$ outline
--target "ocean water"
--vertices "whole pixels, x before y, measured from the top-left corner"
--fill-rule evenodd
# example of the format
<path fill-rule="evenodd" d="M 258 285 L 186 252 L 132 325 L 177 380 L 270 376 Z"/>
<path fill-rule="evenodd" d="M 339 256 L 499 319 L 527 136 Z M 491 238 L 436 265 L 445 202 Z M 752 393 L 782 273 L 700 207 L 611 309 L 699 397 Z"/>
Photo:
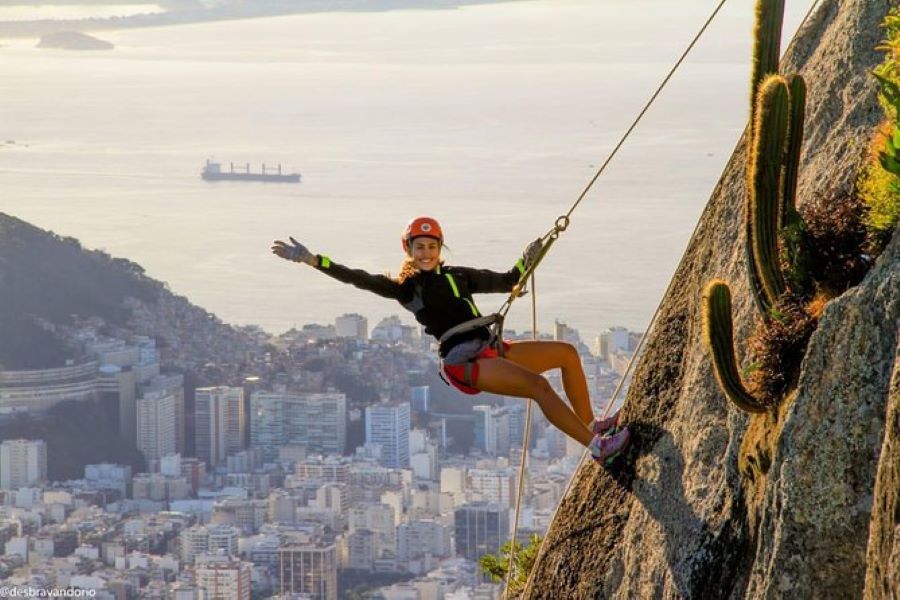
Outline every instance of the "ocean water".
<path fill-rule="evenodd" d="M 403 313 L 399 305 L 339 283 L 311 269 L 276 259 L 269 251 L 272 240 L 291 235 L 338 262 L 375 272 L 396 271 L 402 258 L 398 237 L 409 217 L 433 215 L 443 223 L 452 264 L 508 269 L 529 241 L 544 233 L 570 206 L 714 6 L 714 0 L 535 0 L 478 5 L 461 9 L 323 13 L 95 34 L 117 45 L 108 53 L 35 49 L 36 40 L 0 39 L 0 211 L 139 263 L 177 292 L 234 324 L 257 324 L 274 333 L 356 311 L 367 316 L 372 327 L 384 316 Z M 574 214 L 572 222 L 538 272 L 539 329 L 549 331 L 556 319 L 578 329 L 587 341 L 612 324 L 643 330 L 670 279 L 692 230 L 746 122 L 752 1 L 736 0 L 726 7 L 620 154 Z M 227 162 L 276 165 L 303 173 L 301 185 L 201 181 L 198 175 L 207 157 Z M 530 328 L 530 299 L 516 303 L 507 324 L 518 330 Z M 790 37 L 810 3 L 789 3 L 785 34 Z M 497 308 L 505 295 L 477 297 L 482 312 Z"/>

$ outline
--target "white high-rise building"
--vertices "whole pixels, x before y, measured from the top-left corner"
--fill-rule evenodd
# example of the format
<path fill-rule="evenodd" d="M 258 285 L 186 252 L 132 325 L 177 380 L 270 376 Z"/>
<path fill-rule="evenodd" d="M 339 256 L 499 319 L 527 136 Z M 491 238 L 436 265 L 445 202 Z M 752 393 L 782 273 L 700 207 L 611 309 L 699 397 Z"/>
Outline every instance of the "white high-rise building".
<path fill-rule="evenodd" d="M 374 541 L 375 558 L 380 558 L 387 553 L 394 554 L 396 547 L 396 529 L 394 508 L 385 504 L 377 504 L 371 503 L 352 507 L 348 514 L 348 527 L 350 533 L 361 531 L 370 531 L 376 534 Z"/>
<path fill-rule="evenodd" d="M 364 341 L 368 339 L 368 321 L 364 316 L 357 314 L 345 314 L 335 319 L 335 329 L 337 337 L 352 338 Z"/>
<path fill-rule="evenodd" d="M 393 315 L 382 319 L 373 329 L 372 334 L 372 340 L 389 342 L 401 340 L 403 334 L 403 324 L 398 316 Z"/>
<path fill-rule="evenodd" d="M 510 399 L 515 403 L 504 406 L 509 422 L 509 442 L 511 447 L 521 447 L 524 437 L 527 408 L 526 404 L 519 399 Z"/>
<path fill-rule="evenodd" d="M 338 556 L 335 543 L 308 539 L 298 539 L 289 542 L 278 549 L 278 585 L 276 589 L 281 595 L 292 594 L 305 595 L 312 600 L 338 600 L 337 584 Z"/>
<path fill-rule="evenodd" d="M 148 461 L 157 460 L 169 454 L 175 453 L 177 444 L 176 427 L 176 412 L 177 402 L 175 396 L 161 391 L 146 392 L 137 402 L 137 447 Z"/>
<path fill-rule="evenodd" d="M 439 472 L 437 447 L 428 440 L 427 432 L 423 430 L 412 430 L 410 433 L 410 468 L 412 469 L 414 477 L 418 479 L 435 480 Z"/>
<path fill-rule="evenodd" d="M 264 461 L 272 461 L 278 458 L 278 450 L 280 446 L 291 444 L 295 442 L 289 442 L 285 432 L 285 403 L 290 402 L 299 402 L 299 396 L 290 394 L 255 391 L 251 394 L 250 403 L 250 447 L 262 449 Z"/>
<path fill-rule="evenodd" d="M 346 568 L 361 571 L 373 571 L 376 558 L 375 542 L 376 534 L 368 530 L 358 530 L 346 535 Z"/>
<path fill-rule="evenodd" d="M 167 476 L 174 477 L 183 476 L 183 464 L 181 455 L 177 453 L 170 453 L 160 457 L 160 474 Z"/>
<path fill-rule="evenodd" d="M 163 392 L 173 395 L 175 399 L 175 426 L 176 452 L 180 453 L 184 453 L 185 447 L 185 420 L 184 397 L 184 377 L 180 374 L 169 374 L 165 375 L 157 375 L 152 378 L 141 386 L 144 396 L 148 392 Z"/>
<path fill-rule="evenodd" d="M 449 525 L 433 520 L 421 520 L 400 524 L 397 528 L 397 559 L 403 562 L 429 555 L 440 558 L 445 558 L 451 556 L 451 547 L 452 529 Z"/>
<path fill-rule="evenodd" d="M 212 524 L 207 527 L 209 543 L 209 553 L 224 554 L 234 557 L 238 552 L 238 541 L 240 537 L 240 531 L 236 527 L 224 524 Z"/>
<path fill-rule="evenodd" d="M 430 405 L 430 386 L 424 385 L 426 386 L 414 386 L 410 388 L 410 397 L 413 411 L 418 412 L 428 412 Z"/>
<path fill-rule="evenodd" d="M 405 401 L 395 403 L 381 403 L 366 408 L 366 444 L 379 444 L 382 449 L 381 462 L 385 467 L 407 469 L 410 464 L 409 443 L 410 421 L 410 404 Z"/>
<path fill-rule="evenodd" d="M 511 419 L 509 411 L 506 406 L 492 409 L 491 416 L 494 433 L 494 451 L 491 455 L 498 456 L 508 456 L 511 444 L 511 434 L 510 430 L 511 426 Z"/>
<path fill-rule="evenodd" d="M 628 330 L 623 327 L 610 327 L 598 337 L 595 345 L 595 349 L 600 358 L 607 359 L 618 352 L 624 352 L 626 353 L 630 351 L 630 335 Z"/>
<path fill-rule="evenodd" d="M 0 489 L 11 490 L 45 481 L 47 477 L 47 454 L 46 443 L 42 440 L 32 440 L 18 439 L 16 440 L 7 440 L 0 444 Z"/>
<path fill-rule="evenodd" d="M 486 405 L 473 406 L 475 421 L 474 425 L 475 441 L 475 446 L 491 456 L 503 456 L 509 453 L 512 436 L 511 426 L 514 418 L 518 418 L 509 407 L 494 407 Z"/>
<path fill-rule="evenodd" d="M 202 596 L 208 600 L 251 600 L 251 586 L 252 564 L 245 562 L 214 556 L 216 557 L 201 557 L 196 568 L 196 586 L 206 593 Z"/>
<path fill-rule="evenodd" d="M 307 409 L 307 451 L 311 453 L 320 453 L 326 455 L 343 453 L 346 445 L 346 397 L 343 393 L 331 392 L 327 393 L 306 394 L 302 397 Z"/>
<path fill-rule="evenodd" d="M 195 428 L 197 457 L 206 461 L 212 466 L 224 463 L 228 456 L 242 450 L 246 426 L 244 414 L 244 394 L 242 388 L 221 386 L 206 388 L 197 388 L 195 398 Z"/>
<path fill-rule="evenodd" d="M 346 424 L 347 418 L 346 395 L 335 392 L 296 395 L 284 393 L 254 392 L 251 397 L 250 447 L 262 449 L 264 460 L 271 461 L 277 459 L 279 447 L 289 445 L 304 446 L 309 454 L 343 454 L 346 442 Z"/>
<path fill-rule="evenodd" d="M 201 525 L 198 525 L 182 530 L 179 535 L 182 562 L 188 565 L 193 564 L 196 557 L 209 551 L 209 534 L 207 528 Z"/>
<path fill-rule="evenodd" d="M 492 417 L 493 407 L 486 405 L 478 405 L 473 407 L 473 412 L 475 419 L 474 426 L 475 446 L 490 455 L 496 455 L 497 451 L 497 438 L 494 419 Z"/>
<path fill-rule="evenodd" d="M 581 341 L 578 331 L 570 327 L 565 323 L 556 320 L 554 326 L 554 339 L 557 341 L 567 342 L 576 346 L 580 345 Z"/>
<path fill-rule="evenodd" d="M 510 467 L 505 469 L 469 469 L 468 474 L 469 483 L 468 490 L 474 500 L 493 503 L 505 508 L 512 508 L 517 488 L 518 470 Z"/>
<path fill-rule="evenodd" d="M 467 475 L 465 467 L 451 467 L 447 466 L 442 468 L 440 472 L 440 489 L 441 493 L 462 494 L 466 487 L 466 483 Z"/>
<path fill-rule="evenodd" d="M 235 527 L 223 524 L 211 524 L 206 526 L 198 525 L 182 530 L 180 534 L 181 560 L 186 564 L 193 564 L 196 558 L 207 553 L 215 555 L 234 556 L 238 554 L 238 540 L 241 532 Z"/>

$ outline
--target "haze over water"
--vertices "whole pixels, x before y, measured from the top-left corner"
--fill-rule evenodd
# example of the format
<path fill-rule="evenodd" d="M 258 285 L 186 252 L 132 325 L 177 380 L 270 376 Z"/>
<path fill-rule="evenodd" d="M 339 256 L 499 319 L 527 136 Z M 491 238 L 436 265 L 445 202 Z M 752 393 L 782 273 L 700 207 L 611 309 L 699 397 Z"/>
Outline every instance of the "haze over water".
<path fill-rule="evenodd" d="M 374 272 L 396 271 L 402 258 L 398 236 L 409 217 L 428 213 L 442 222 L 450 249 L 448 263 L 504 270 L 510 267 L 528 242 L 543 233 L 566 211 L 717 2 L 654 0 L 538 0 L 474 6 L 456 10 L 327 13 L 95 34 L 117 45 L 109 53 L 35 49 L 35 40 L 0 40 L 0 210 L 140 264 L 174 290 L 233 324 L 258 324 L 275 333 L 308 322 L 329 323 L 343 313 L 360 312 L 374 324 L 389 313 L 414 322 L 397 304 L 337 282 L 306 267 L 278 260 L 268 252 L 272 240 L 292 235 L 335 261 Z M 539 327 L 548 332 L 556 318 L 580 330 L 586 342 L 611 324 L 643 330 L 669 281 L 690 234 L 746 123 L 752 1 L 728 4 L 631 139 L 583 203 L 538 273 Z M 201 181 L 199 171 L 208 157 L 227 162 L 276 165 L 303 173 L 301 185 Z M 530 328 L 530 298 L 513 307 L 508 327 L 521 330 Z M 788 3 L 785 33 L 789 39 L 810 4 Z M 496 309 L 505 295 L 476 297 L 483 313 Z"/>

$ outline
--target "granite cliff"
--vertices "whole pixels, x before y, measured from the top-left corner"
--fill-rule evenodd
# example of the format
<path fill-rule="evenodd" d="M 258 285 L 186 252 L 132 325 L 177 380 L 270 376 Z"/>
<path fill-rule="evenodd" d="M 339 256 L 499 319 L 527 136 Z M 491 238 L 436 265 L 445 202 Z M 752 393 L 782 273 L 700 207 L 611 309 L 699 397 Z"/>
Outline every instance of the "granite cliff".
<path fill-rule="evenodd" d="M 777 416 L 748 416 L 727 401 L 717 385 L 702 340 L 701 289 L 713 277 L 728 280 L 733 288 L 736 338 L 747 338 L 756 314 L 748 287 L 742 240 L 742 206 L 745 195 L 746 143 L 742 139 L 714 191 L 649 336 L 622 413 L 635 435 L 631 453 L 621 468 L 610 473 L 587 461 L 581 466 L 545 540 L 523 598 L 897 598 L 900 591 L 900 362 L 897 351 L 900 326 L 900 233 L 895 236 L 861 284 L 828 303 L 804 358 L 798 385 Z M 852 188 L 873 131 L 883 117 L 870 71 L 880 62 L 881 22 L 896 0 L 824 0 L 802 30 L 782 62 L 783 70 L 803 74 L 808 86 L 807 122 L 799 186 L 799 206 L 823 194 Z"/>

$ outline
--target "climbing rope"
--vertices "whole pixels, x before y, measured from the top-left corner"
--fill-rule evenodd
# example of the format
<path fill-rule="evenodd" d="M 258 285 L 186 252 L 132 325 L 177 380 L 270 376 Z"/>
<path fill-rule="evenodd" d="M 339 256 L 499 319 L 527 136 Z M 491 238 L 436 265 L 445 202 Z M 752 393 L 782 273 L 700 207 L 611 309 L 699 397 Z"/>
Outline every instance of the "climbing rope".
<path fill-rule="evenodd" d="M 634 130 L 721 9 L 727 0 L 721 0 L 634 120 L 566 213 L 558 217 L 553 225 L 541 238 L 541 250 L 535 260 L 529 264 L 521 275 L 517 284 L 501 307 L 494 316 L 495 320 L 492 326 L 492 337 L 498 348 L 502 348 L 502 334 L 505 317 L 515 299 L 522 295 L 525 282 L 531 277 L 532 295 L 532 339 L 537 340 L 536 292 L 534 272 L 560 235 L 568 228 L 573 213 L 588 193 Z M 526 461 L 530 435 L 532 400 L 527 401 L 526 419 L 513 528 L 506 577 L 506 588 L 508 591 L 514 570 L 521 499 L 523 492 Z M 621 381 L 611 401 L 607 405 L 604 418 L 615 399 L 621 386 Z M 631 370 L 631 362 L 627 367 Z"/>
<path fill-rule="evenodd" d="M 697 236 L 704 215 L 710 208 L 709 202 L 696 224 L 686 245 L 685 250 L 675 270 L 671 279 L 656 308 L 645 332 L 641 338 L 610 400 L 602 413 L 601 418 L 607 417 L 643 349 L 645 342 L 656 323 L 664 301 L 672 291 L 675 281 L 674 273 L 678 272 L 686 262 L 687 252 Z M 675 66 L 664 81 L 667 82 L 679 65 L 727 0 L 722 0 Z M 812 4 L 798 27 L 794 37 L 782 55 L 786 57 L 793 47 L 799 34 L 819 4 L 820 0 L 813 0 Z M 548 525 L 547 531 L 552 530 L 563 501 L 567 498 L 575 479 L 571 477 Z M 612 156 L 610 156 L 589 184 L 565 217 L 568 217 L 597 178 Z M 543 542 L 533 564 L 538 564 L 546 551 Z M 532 588 L 533 578 L 529 577 L 522 596 L 526 597 Z M 627 133 L 631 131 L 649 107 L 649 102 Z M 732 156 L 738 151 L 741 143 L 740 138 L 736 143 Z M 579 466 L 584 462 L 587 450 L 582 453 Z M 650 102 L 658 95 L 660 90 L 656 91 Z M 622 145 L 620 141 L 613 153 Z"/>
<path fill-rule="evenodd" d="M 518 528 L 520 515 L 521 501 L 523 494 L 528 450 L 530 438 L 532 416 L 533 400 L 528 398 L 525 419 L 525 428 L 523 434 L 523 444 L 520 461 L 519 476 L 517 484 L 517 495 L 514 516 L 514 520 L 506 578 L 506 588 L 508 591 L 511 581 L 514 577 L 514 573 Z M 535 282 L 535 275 L 532 271 L 531 278 L 532 310 L 532 340 L 537 341 L 537 296 Z"/>
<path fill-rule="evenodd" d="M 539 265 L 561 233 L 568 228 L 573 213 L 608 166 L 678 69 L 724 5 L 727 0 L 721 0 L 716 7 L 646 103 L 642 109 L 566 213 L 558 217 L 553 225 L 540 239 L 542 247 L 536 259 L 524 269 L 517 284 L 499 310 L 493 316 L 492 337 L 498 348 L 502 347 L 502 334 L 504 320 L 514 300 L 523 294 L 524 284 Z"/>

